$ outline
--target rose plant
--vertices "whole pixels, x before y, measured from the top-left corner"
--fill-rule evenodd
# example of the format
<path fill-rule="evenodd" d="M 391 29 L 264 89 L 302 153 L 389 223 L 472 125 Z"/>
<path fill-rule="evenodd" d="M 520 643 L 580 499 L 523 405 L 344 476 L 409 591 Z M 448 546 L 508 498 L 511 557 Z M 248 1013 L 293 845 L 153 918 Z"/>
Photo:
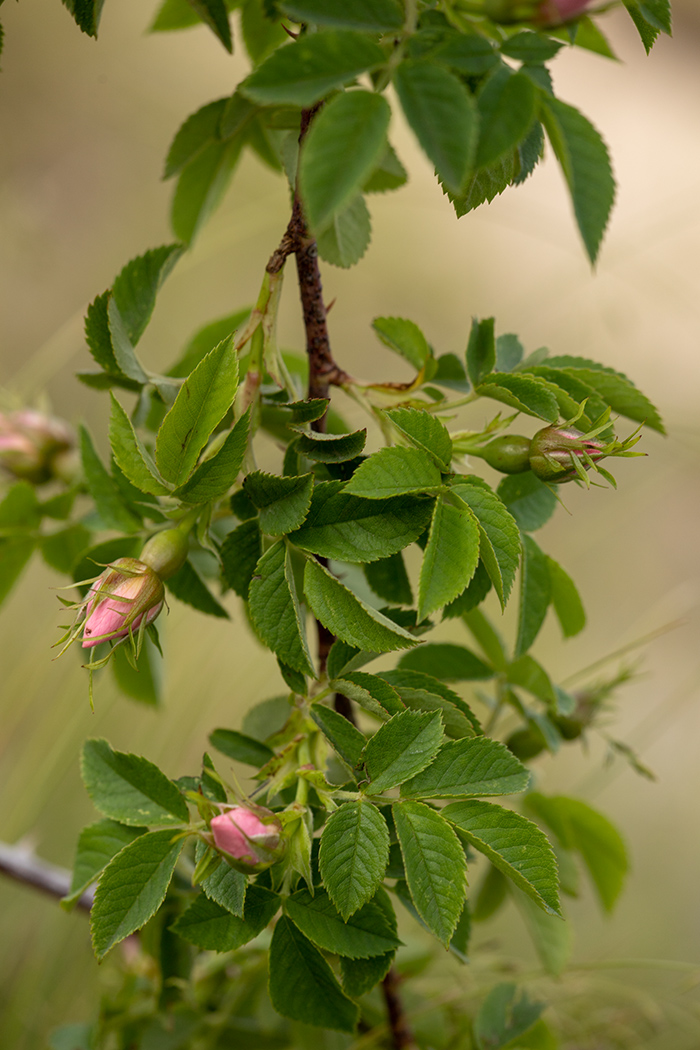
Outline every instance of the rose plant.
<path fill-rule="evenodd" d="M 88 901 L 94 950 L 99 960 L 128 939 L 123 988 L 83 1030 L 81 1048 L 303 1047 L 315 1025 L 317 1046 L 548 1048 L 563 1045 L 542 1001 L 496 977 L 477 1003 L 442 1009 L 434 1033 L 412 1030 L 418 994 L 400 986 L 403 923 L 417 923 L 461 965 L 467 964 L 471 929 L 513 898 L 524 913 L 544 969 L 557 975 L 567 963 L 563 895 L 573 891 L 573 870 L 582 858 L 603 909 L 614 907 L 629 867 L 623 839 L 607 817 L 579 799 L 537 793 L 528 764 L 595 729 L 614 680 L 570 694 L 531 652 L 551 607 L 566 639 L 582 631 L 586 616 L 574 581 L 532 536 L 557 510 L 559 483 L 613 482 L 601 459 L 631 454 L 640 434 L 616 438 L 618 416 L 663 433 L 660 414 L 627 376 L 592 359 L 526 349 L 491 318 L 473 320 L 463 356 L 437 352 L 412 319 L 379 315 L 372 336 L 412 368 L 409 381 L 365 381 L 332 355 L 319 262 L 347 269 L 361 259 L 371 236 L 367 197 L 401 188 L 408 176 L 388 136 L 392 106 L 399 107 L 459 218 L 532 175 L 548 143 L 563 172 L 586 253 L 595 261 L 616 193 L 607 148 L 589 119 L 554 94 L 548 64 L 565 45 L 601 50 L 602 34 L 588 3 L 511 4 L 457 0 L 164 0 L 151 28 L 169 31 L 204 22 L 228 52 L 234 46 L 228 8 L 242 8 L 241 35 L 252 69 L 229 96 L 208 103 L 187 118 L 173 138 L 164 172 L 176 182 L 171 215 L 175 242 L 136 255 L 88 308 L 84 334 L 96 368 L 79 373 L 83 384 L 108 392 L 111 462 L 106 465 L 86 427 L 80 429 L 81 472 L 71 478 L 17 471 L 0 507 L 9 544 L 31 521 L 31 548 L 56 549 L 55 520 L 67 555 L 53 561 L 81 591 L 65 639 L 91 651 L 90 672 L 126 657 L 137 671 L 124 686 L 134 700 L 154 695 L 159 657 L 156 622 L 168 594 L 205 616 L 228 617 L 220 593 L 233 592 L 244 606 L 251 629 L 277 661 L 284 695 L 255 703 L 242 728 L 214 727 L 201 769 L 173 780 L 146 758 L 89 739 L 82 754 L 82 777 L 101 818 L 82 831 L 66 907 Z M 256 152 L 288 184 L 291 219 L 270 251 L 256 304 L 239 305 L 195 334 L 164 375 L 150 369 L 138 348 L 164 282 L 213 213 L 244 149 Z M 275 335 L 285 268 L 294 256 L 306 341 L 305 354 L 281 351 Z M 647 48 L 671 26 L 668 3 L 624 0 Z M 516 636 L 506 643 L 483 602 L 505 609 L 519 578 Z M 96 36 L 102 0 L 65 0 L 82 31 Z M 353 427 L 340 414 L 336 389 L 362 409 L 367 426 Z M 429 640 L 439 619 L 459 625 L 461 642 Z M 504 475 L 495 487 L 477 471 L 482 460 Z M 250 788 L 241 789 L 232 762 L 252 770 Z M 493 418 L 475 431 L 474 404 Z M 55 486 L 40 501 L 30 484 Z"/>

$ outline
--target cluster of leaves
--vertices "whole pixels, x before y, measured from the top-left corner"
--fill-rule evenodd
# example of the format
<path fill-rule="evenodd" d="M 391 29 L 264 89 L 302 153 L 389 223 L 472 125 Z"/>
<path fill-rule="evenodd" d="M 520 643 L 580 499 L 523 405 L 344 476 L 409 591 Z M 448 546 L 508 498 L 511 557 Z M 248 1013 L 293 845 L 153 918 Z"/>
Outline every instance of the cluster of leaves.
<path fill-rule="evenodd" d="M 271 868 L 247 878 L 209 845 L 207 822 L 237 794 L 206 754 L 200 775 L 172 781 L 144 757 L 114 751 L 106 741 L 89 741 L 82 756 L 85 785 L 103 818 L 81 834 L 69 906 L 98 881 L 90 922 L 98 958 L 138 929 L 158 963 L 161 981 L 152 1007 L 139 1012 L 134 988 L 117 1018 L 105 1018 L 127 1046 L 142 1046 L 227 1045 L 247 1024 L 254 1045 L 288 1046 L 292 1029 L 245 1011 L 269 968 L 269 1001 L 288 1020 L 352 1033 L 358 1023 L 377 1024 L 373 988 L 389 973 L 398 945 L 396 902 L 464 962 L 472 922 L 488 918 L 511 896 L 522 911 L 546 969 L 559 974 L 569 953 L 558 892 L 578 893 L 575 856 L 580 855 L 605 909 L 613 907 L 627 868 L 624 844 L 607 819 L 579 800 L 528 793 L 522 804 L 529 816 L 484 799 L 525 792 L 530 778 L 524 762 L 582 736 L 597 717 L 606 689 L 576 697 L 560 687 L 530 651 L 552 606 L 566 638 L 582 630 L 586 616 L 574 582 L 532 537 L 556 509 L 557 492 L 528 471 L 507 477 L 495 488 L 464 465 L 464 453 L 506 429 L 519 414 L 547 425 L 578 416 L 590 429 L 612 412 L 664 432 L 657 410 L 624 374 L 585 358 L 525 352 L 516 335 L 495 335 L 494 319 L 473 320 L 464 355 L 436 354 L 420 328 L 407 318 L 376 317 L 375 335 L 416 372 L 406 384 L 342 381 L 384 437 L 382 447 L 366 455 L 367 429 L 351 429 L 325 398 L 307 398 L 308 362 L 279 350 L 275 334 L 284 267 L 265 272 L 258 302 L 203 327 L 164 375 L 150 371 L 137 352 L 162 284 L 219 202 L 245 146 L 287 177 L 324 260 L 345 267 L 359 261 L 371 237 L 365 195 L 400 188 L 407 175 L 387 137 L 392 108 L 384 92 L 389 86 L 459 216 L 527 178 L 541 159 L 546 135 L 565 175 L 587 254 L 595 260 L 613 201 L 614 185 L 605 144 L 585 116 L 555 97 L 546 63 L 568 42 L 607 54 L 608 45 L 590 18 L 554 32 L 495 24 L 455 2 L 397 4 L 396 0 L 164 0 L 152 29 L 163 31 L 205 22 L 231 51 L 229 10 L 240 7 L 242 34 L 253 68 L 232 96 L 207 104 L 184 122 L 170 147 L 164 175 L 177 178 L 171 219 L 178 242 L 138 255 L 88 308 L 85 339 L 99 370 L 80 374 L 82 382 L 110 393 L 110 462 L 105 464 L 86 428 L 80 431 L 81 476 L 74 485 L 42 500 L 25 481 L 11 487 L 0 505 L 0 593 L 5 594 L 34 549 L 76 582 L 118 557 L 138 557 L 144 538 L 175 522 L 192 524 L 189 558 L 165 584 L 172 595 L 205 615 L 229 617 L 220 593 L 235 591 L 260 642 L 275 655 L 288 693 L 251 709 L 242 730 L 216 729 L 209 741 L 223 755 L 254 768 L 255 796 L 280 819 L 287 851 Z M 501 984 L 457 1034 L 475 1048 L 557 1044 L 535 1004 Z M 133 669 L 117 648 L 112 665 L 125 694 L 157 703 L 158 654 L 148 642 Z M 504 609 L 520 569 L 516 641 L 508 647 L 480 606 L 492 589 Z M 486 398 L 514 411 L 479 431 L 450 430 L 456 411 Z M 668 26 L 666 0 L 628 0 L 645 45 Z M 471 644 L 424 642 L 436 615 L 462 622 Z M 81 29 L 95 36 L 102 0 L 66 0 Z M 253 448 L 260 432 L 273 436 L 280 454 L 274 471 L 257 469 Z M 308 620 L 336 639 L 326 655 L 307 638 Z M 467 867 L 477 861 L 484 872 L 479 891 L 467 902 Z M 337 713 L 334 696 L 359 710 L 357 726 Z M 400 653 L 396 667 L 367 671 L 370 662 Z M 240 993 L 227 992 L 232 966 L 241 977 Z"/>

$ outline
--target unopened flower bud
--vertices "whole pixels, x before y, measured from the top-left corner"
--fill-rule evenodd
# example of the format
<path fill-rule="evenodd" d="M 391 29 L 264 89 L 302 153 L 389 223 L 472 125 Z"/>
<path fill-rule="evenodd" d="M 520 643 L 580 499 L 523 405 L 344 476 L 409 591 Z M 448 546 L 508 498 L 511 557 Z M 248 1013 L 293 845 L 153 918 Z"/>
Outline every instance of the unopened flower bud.
<path fill-rule="evenodd" d="M 82 648 L 94 647 L 104 641 L 118 640 L 136 632 L 144 619 L 148 625 L 159 615 L 164 603 L 164 588 L 161 580 L 151 567 L 134 558 L 120 558 L 105 569 L 92 586 L 85 608 Z"/>
<path fill-rule="evenodd" d="M 532 439 L 530 449 L 530 466 L 534 474 L 542 481 L 559 483 L 577 478 L 579 474 L 571 462 L 574 455 L 585 471 L 590 468 L 590 460 L 594 462 L 604 457 L 605 443 L 587 436 L 573 426 L 550 426 L 537 432 Z"/>
<path fill-rule="evenodd" d="M 544 28 L 555 27 L 585 14 L 591 5 L 591 0 L 544 0 L 539 4 L 535 22 Z"/>
<path fill-rule="evenodd" d="M 58 419 L 32 409 L 23 409 L 8 414 L 0 413 L 0 466 L 13 477 L 36 484 L 43 484 L 57 476 L 55 467 L 58 457 L 64 455 L 73 445 L 73 435 L 67 424 Z"/>
<path fill-rule="evenodd" d="M 187 535 L 179 529 L 168 529 L 156 534 L 147 541 L 140 554 L 139 560 L 152 569 L 158 576 L 162 580 L 168 579 L 182 567 L 186 559 L 188 550 L 188 542 Z"/>
<path fill-rule="evenodd" d="M 254 810 L 244 806 L 231 806 L 212 819 L 210 824 L 213 843 L 216 848 L 227 855 L 228 862 L 240 870 L 247 872 L 261 871 L 273 864 L 282 854 L 285 844 L 281 834 L 282 828 L 280 823 L 271 811 L 258 806 Z"/>
<path fill-rule="evenodd" d="M 523 22 L 528 22 L 544 28 L 557 26 L 582 15 L 590 8 L 592 0 L 484 0 L 484 11 L 491 20 L 500 24 L 509 24 Z"/>
<path fill-rule="evenodd" d="M 502 473 L 515 474 L 530 470 L 530 439 L 521 435 L 504 435 L 494 439 L 480 449 L 478 454 L 492 467 Z"/>

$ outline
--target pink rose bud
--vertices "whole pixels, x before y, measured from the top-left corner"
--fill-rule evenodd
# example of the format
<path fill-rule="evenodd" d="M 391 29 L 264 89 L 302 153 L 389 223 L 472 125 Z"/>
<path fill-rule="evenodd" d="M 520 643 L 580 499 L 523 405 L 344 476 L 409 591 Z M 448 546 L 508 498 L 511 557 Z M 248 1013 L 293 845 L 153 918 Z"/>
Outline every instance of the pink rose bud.
<path fill-rule="evenodd" d="M 558 26 L 584 14 L 591 6 L 592 0 L 484 0 L 484 11 L 491 20 L 499 24 L 532 23 L 543 28 Z"/>
<path fill-rule="evenodd" d="M 164 604 L 164 588 L 161 579 L 149 566 L 134 558 L 120 558 L 107 568 L 93 584 L 86 603 L 82 647 L 89 648 L 108 640 L 117 640 L 137 631 L 145 618 L 146 624 L 150 624 L 159 614 Z"/>
<path fill-rule="evenodd" d="M 32 409 L 23 409 L 8 414 L 0 413 L 0 466 L 13 477 L 37 484 L 45 483 L 56 476 L 55 460 L 66 453 L 73 446 L 73 435 L 67 424 L 60 420 Z"/>
<path fill-rule="evenodd" d="M 585 14 L 591 5 L 591 0 L 541 0 L 535 21 L 543 27 L 555 27 Z"/>
<path fill-rule="evenodd" d="M 586 457 L 595 462 L 605 456 L 606 443 L 587 436 L 573 426 L 550 426 L 537 432 L 532 439 L 530 447 L 530 468 L 539 479 L 546 482 L 562 482 L 575 479 L 579 475 L 572 463 L 572 454 L 580 462 L 583 469 L 587 470 L 591 467 Z"/>
<path fill-rule="evenodd" d="M 232 806 L 213 818 L 210 823 L 213 842 L 216 848 L 226 854 L 236 862 L 235 866 L 248 871 L 258 871 L 268 867 L 277 860 L 282 851 L 284 844 L 281 835 L 281 825 L 272 812 L 257 806 L 255 811 L 244 806 Z"/>

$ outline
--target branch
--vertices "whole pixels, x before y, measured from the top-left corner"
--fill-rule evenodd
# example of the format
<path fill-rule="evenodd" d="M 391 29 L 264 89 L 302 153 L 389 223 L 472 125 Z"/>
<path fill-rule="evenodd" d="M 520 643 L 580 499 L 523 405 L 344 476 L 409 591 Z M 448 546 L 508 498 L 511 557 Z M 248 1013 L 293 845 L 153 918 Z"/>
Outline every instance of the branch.
<path fill-rule="evenodd" d="M 69 894 L 71 883 L 71 873 L 65 869 L 37 857 L 29 846 L 0 844 L 0 871 L 22 884 L 34 887 L 56 899 L 61 899 Z M 77 907 L 90 912 L 94 896 L 94 890 L 88 890 L 77 900 Z"/>
<path fill-rule="evenodd" d="M 386 1005 L 390 1029 L 392 1050 L 417 1050 L 417 1045 L 412 1032 L 407 1022 L 399 992 L 399 985 L 402 981 L 393 965 L 382 982 L 382 990 Z"/>

